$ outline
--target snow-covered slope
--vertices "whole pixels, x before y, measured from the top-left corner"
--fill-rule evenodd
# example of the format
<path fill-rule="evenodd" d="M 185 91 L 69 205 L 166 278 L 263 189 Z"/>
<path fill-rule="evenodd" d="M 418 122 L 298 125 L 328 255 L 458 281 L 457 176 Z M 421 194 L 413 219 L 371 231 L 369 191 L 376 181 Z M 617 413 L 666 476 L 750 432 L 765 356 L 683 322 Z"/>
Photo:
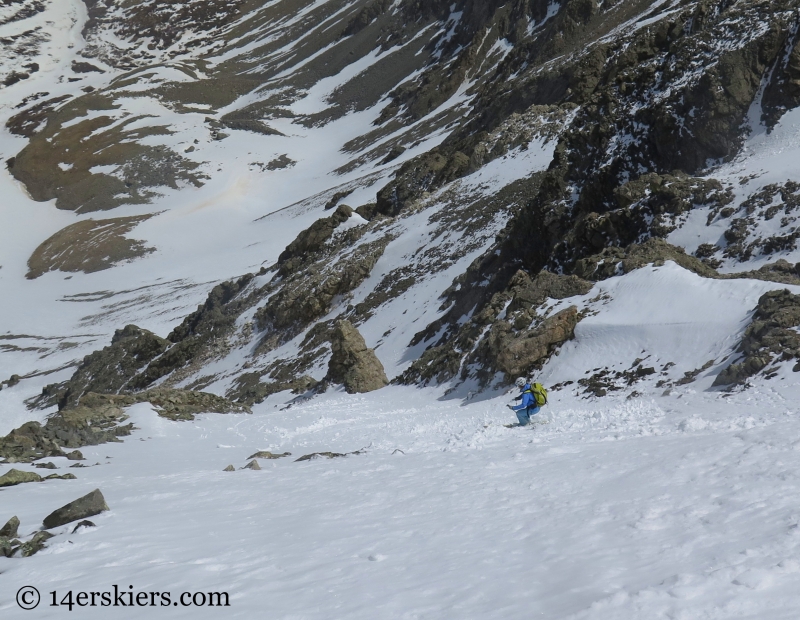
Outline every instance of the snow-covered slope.
<path fill-rule="evenodd" d="M 708 378 L 664 396 L 612 396 L 592 402 L 563 390 L 555 393 L 534 429 L 503 428 L 510 416 L 499 398 L 469 405 L 438 400 L 439 390 L 391 387 L 359 397 L 333 392 L 283 412 L 262 404 L 250 415 L 207 415 L 191 423 L 164 420 L 145 404 L 130 409 L 138 430 L 123 443 L 83 449 L 91 468 L 78 470 L 79 480 L 20 486 L 3 492 L 4 505 L 13 506 L 29 531 L 53 508 L 99 486 L 113 511 L 92 519 L 98 527 L 70 534 L 71 526 L 59 527 L 49 547 L 24 563 L 6 563 L 6 593 L 31 583 L 44 592 L 112 589 L 113 584 L 149 592 L 229 592 L 233 617 L 248 617 L 261 612 L 266 598 L 275 617 L 461 617 L 636 618 L 681 616 L 689 618 L 794 617 L 798 604 L 795 583 L 799 571 L 794 497 L 797 487 L 796 385 L 789 372 L 734 395 L 704 392 Z M 698 288 L 698 277 L 670 264 L 618 278 L 610 291 L 616 301 L 601 307 L 542 376 L 552 381 L 648 348 L 652 362 L 705 360 L 717 334 L 707 328 L 721 310 L 732 322 L 743 321 L 759 292 L 772 286 L 733 281 Z M 221 471 L 229 463 L 240 469 L 260 449 L 293 456 L 260 462 L 263 470 Z M 679 285 L 695 292 L 665 321 L 669 289 Z M 293 463 L 301 455 L 319 451 L 351 452 L 364 449 L 360 455 Z M 219 611 L 175 608 L 169 614 L 179 618 Z M 645 292 L 656 307 L 629 308 Z M 113 609 L 120 617 L 141 617 L 142 609 Z M 12 599 L 4 597 L 4 613 L 18 614 Z M 44 608 L 44 616 L 63 614 L 62 608 Z"/>
<path fill-rule="evenodd" d="M 11 469 L 47 474 L 35 465 L 50 461 L 78 478 L 0 487 L 0 525 L 16 514 L 27 542 L 49 512 L 99 487 L 112 510 L 91 517 L 96 528 L 61 526 L 34 557 L 0 557 L 0 613 L 62 615 L 46 598 L 36 612 L 21 612 L 13 596 L 25 584 L 46 592 L 114 590 L 229 592 L 234 618 L 269 612 L 279 618 L 796 618 L 800 605 L 794 586 L 800 568 L 794 507 L 800 360 L 800 90 L 798 1 L 464 1 L 304 0 L 205 2 L 13 0 L 0 9 L 0 197 L 0 437 L 0 478 Z M 89 438 L 110 410 L 80 400 L 88 392 L 147 400 L 202 391 L 226 397 L 237 413 L 172 416 L 146 402 L 123 401 L 136 429 L 120 443 L 83 444 L 57 435 L 66 451 L 79 447 L 90 467 L 74 469 L 63 455 L 31 461 L 11 431 L 32 420 L 46 424 L 80 410 Z M 380 362 L 391 385 L 366 394 L 349 394 L 331 378 L 330 363 L 340 320 L 350 321 Z M 550 388 L 550 401 L 532 428 L 510 427 L 511 380 L 525 373 Z M 292 455 L 240 470 L 259 449 Z M 170 605 L 170 617 L 220 613 Z M 141 618 L 142 608 L 114 608 L 114 615 Z M 296 462 L 299 456 L 320 452 L 340 455 Z"/>

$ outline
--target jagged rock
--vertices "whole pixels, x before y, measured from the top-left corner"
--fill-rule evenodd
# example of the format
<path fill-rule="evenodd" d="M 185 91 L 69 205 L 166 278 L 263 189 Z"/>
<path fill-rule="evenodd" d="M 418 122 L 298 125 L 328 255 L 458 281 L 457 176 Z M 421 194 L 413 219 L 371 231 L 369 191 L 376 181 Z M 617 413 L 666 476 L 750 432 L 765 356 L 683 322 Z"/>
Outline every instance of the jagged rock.
<path fill-rule="evenodd" d="M 307 375 L 285 381 L 261 382 L 262 373 L 252 373 L 245 373 L 236 378 L 233 388 L 227 393 L 227 397 L 237 402 L 249 405 L 260 403 L 269 396 L 289 389 L 295 394 L 302 394 L 317 386 L 319 382 Z"/>
<path fill-rule="evenodd" d="M 319 452 L 317 453 L 313 453 L 301 456 L 301 457 L 295 460 L 295 462 L 299 462 L 311 460 L 318 458 L 326 458 L 330 459 L 334 458 L 338 458 L 347 456 L 347 453 L 323 452 Z"/>
<path fill-rule="evenodd" d="M 69 460 L 76 461 L 85 460 L 82 454 L 79 450 L 75 450 L 66 454 L 66 458 Z"/>
<path fill-rule="evenodd" d="M 109 508 L 99 488 L 84 496 L 65 505 L 54 511 L 44 519 L 43 524 L 46 529 L 50 529 L 61 526 L 76 520 L 94 516 L 110 509 Z"/>
<path fill-rule="evenodd" d="M 81 528 L 96 527 L 96 525 L 92 522 L 88 520 L 83 520 L 78 523 L 73 529 L 71 533 L 74 534 Z"/>
<path fill-rule="evenodd" d="M 426 383 L 432 380 L 440 382 L 454 378 L 461 369 L 463 379 L 467 378 L 473 367 L 481 384 L 486 385 L 497 371 L 517 376 L 520 366 L 534 367 L 544 362 L 559 344 L 571 338 L 579 317 L 575 308 L 567 309 L 543 321 L 538 317 L 537 310 L 547 299 L 563 299 L 588 293 L 594 284 L 575 276 L 567 276 L 541 271 L 533 280 L 523 271 L 517 271 L 511 279 L 507 289 L 494 295 L 484 308 L 460 327 L 458 335 L 447 344 L 429 348 L 398 380 L 403 383 Z M 411 343 L 416 344 L 420 337 L 419 333 Z M 502 350 L 511 345 L 513 352 Z M 503 311 L 506 318 L 499 319 Z"/>
<path fill-rule="evenodd" d="M 659 266 L 670 260 L 684 268 L 704 277 L 718 278 L 719 274 L 700 259 L 685 253 L 683 249 L 672 245 L 661 239 L 651 238 L 641 244 L 632 244 L 625 248 L 615 247 L 606 248 L 598 254 L 580 260 L 575 263 L 573 270 L 577 276 L 590 280 L 598 281 L 621 274 L 625 274 L 650 264 Z"/>
<path fill-rule="evenodd" d="M 230 464 L 225 468 L 222 470 L 226 472 L 231 472 L 235 471 L 235 467 L 231 464 Z"/>
<path fill-rule="evenodd" d="M 66 456 L 60 446 L 75 447 L 117 441 L 119 436 L 129 435 L 133 428 L 133 424 L 122 424 L 128 417 L 121 408 L 134 403 L 127 397 L 115 396 L 101 396 L 89 393 L 82 398 L 79 406 L 51 415 L 43 426 L 36 421 L 27 423 L 0 439 L 0 456 L 6 457 L 9 462 L 29 462 L 42 458 L 60 456 Z"/>
<path fill-rule="evenodd" d="M 243 469 L 257 470 L 261 470 L 261 468 L 258 462 L 254 459 L 242 468 Z"/>
<path fill-rule="evenodd" d="M 337 227 L 349 219 L 353 214 L 353 209 L 346 205 L 340 205 L 330 217 L 319 219 L 308 228 L 300 233 L 295 240 L 290 243 L 278 258 L 279 273 L 285 276 L 294 272 L 305 263 L 309 262 L 310 258 L 317 252 L 334 233 Z M 343 196 L 337 195 L 336 201 Z"/>
<path fill-rule="evenodd" d="M 66 473 L 61 475 L 57 474 L 51 474 L 43 478 L 43 480 L 61 479 L 64 480 L 73 480 L 78 478 L 72 473 Z"/>
<path fill-rule="evenodd" d="M 38 468 L 47 469 L 57 469 L 57 467 L 54 463 L 50 462 L 46 462 L 48 463 L 38 463 L 34 464 L 34 467 Z"/>
<path fill-rule="evenodd" d="M 129 382 L 128 387 L 132 390 L 143 390 L 159 379 L 181 368 L 201 354 L 205 347 L 219 338 L 224 339 L 234 326 L 239 313 L 253 302 L 243 293 L 254 278 L 253 274 L 247 274 L 237 279 L 221 283 L 213 288 L 204 303 L 168 335 L 168 341 L 175 344 L 162 355 L 152 360 L 145 369 Z"/>
<path fill-rule="evenodd" d="M 89 392 L 113 394 L 123 390 L 128 382 L 146 367 L 150 361 L 164 353 L 171 346 L 169 341 L 134 325 L 129 325 L 115 332 L 110 345 L 85 357 L 73 375 L 66 383 L 47 386 L 36 405 L 42 407 L 58 404 L 60 410 L 77 406 L 82 396 Z"/>
<path fill-rule="evenodd" d="M 10 539 L 18 537 L 18 528 L 20 524 L 19 517 L 13 516 L 0 530 L 0 538 L 6 538 Z"/>
<path fill-rule="evenodd" d="M 248 457 L 248 459 L 276 459 L 291 456 L 291 453 L 289 452 L 278 454 L 271 453 L 270 451 L 260 451 Z"/>
<path fill-rule="evenodd" d="M 137 402 L 150 402 L 156 409 L 159 416 L 174 420 L 193 420 L 196 414 L 205 413 L 217 413 L 221 414 L 236 413 L 252 413 L 248 406 L 234 403 L 227 399 L 210 393 L 185 390 L 161 389 L 158 388 L 134 395 Z"/>
<path fill-rule="evenodd" d="M 550 355 L 555 347 L 574 337 L 574 331 L 579 319 L 577 307 L 572 306 L 545 319 L 539 326 L 515 332 L 512 325 L 504 321 L 499 321 L 493 326 L 484 342 L 479 355 L 488 361 L 495 368 L 505 373 L 507 380 L 527 375 L 534 369 L 540 366 Z"/>
<path fill-rule="evenodd" d="M 54 433 L 48 432 L 37 422 L 29 422 L 13 430 L 7 436 L 0 438 L 0 456 L 4 457 L 8 463 L 25 462 L 30 462 L 38 458 L 64 456 L 65 454 L 54 440 Z"/>
<path fill-rule="evenodd" d="M 22 471 L 15 469 L 11 469 L 0 477 L 0 488 L 5 487 L 14 486 L 20 484 L 32 482 L 40 482 L 44 479 L 40 475 L 33 472 Z"/>
<path fill-rule="evenodd" d="M 368 348 L 363 338 L 356 328 L 348 320 L 339 320 L 334 330 L 332 340 L 332 355 L 329 365 L 327 379 L 334 383 L 344 384 L 347 393 L 363 393 L 373 391 L 389 385 L 383 366 L 373 350 Z"/>
<path fill-rule="evenodd" d="M 716 377 L 713 386 L 726 386 L 742 384 L 750 377 L 760 372 L 774 361 L 800 360 L 800 332 L 796 329 L 800 324 L 800 295 L 794 295 L 787 289 L 767 292 L 760 298 L 751 323 L 746 329 L 738 349 L 745 357 L 742 361 L 730 365 Z"/>
<path fill-rule="evenodd" d="M 346 453 L 339 453 L 327 451 L 323 452 L 318 452 L 304 455 L 294 461 L 299 462 L 313 460 L 319 458 L 326 458 L 328 459 L 345 457 L 351 455 L 359 455 L 366 452 L 366 448 L 362 448 L 362 449 Z"/>
<path fill-rule="evenodd" d="M 164 388 L 159 388 L 130 395 L 103 394 L 89 393 L 84 394 L 77 405 L 60 411 L 48 418 L 44 426 L 36 422 L 28 422 L 0 440 L 0 455 L 6 458 L 8 462 L 28 462 L 45 457 L 66 456 L 60 446 L 71 448 L 120 441 L 119 437 L 129 435 L 133 429 L 132 423 L 123 424 L 128 418 L 123 408 L 142 402 L 151 402 L 159 415 L 174 420 L 193 420 L 196 413 L 234 413 L 251 412 L 248 407 L 234 403 L 222 397 L 208 393 Z M 79 451 L 72 451 L 73 458 L 82 457 Z"/>
<path fill-rule="evenodd" d="M 259 345 L 259 352 L 265 352 L 292 339 L 311 323 L 328 313 L 334 300 L 350 293 L 367 278 L 393 236 L 388 235 L 371 242 L 361 244 L 343 257 L 328 262 L 323 259 L 293 274 L 255 315 L 257 328 L 266 331 Z M 355 228 L 348 233 L 358 233 Z"/>
<path fill-rule="evenodd" d="M 8 538 L 0 537 L 0 556 L 9 558 L 13 556 L 18 549 L 20 548 L 22 543 L 16 538 Z"/>
<path fill-rule="evenodd" d="M 45 543 L 49 539 L 54 537 L 54 535 L 46 531 L 41 531 L 33 535 L 32 539 L 22 544 L 20 551 L 22 557 L 29 557 L 35 554 L 46 546 Z"/>
<path fill-rule="evenodd" d="M 780 59 L 773 70 L 772 78 L 767 84 L 763 96 L 762 106 L 763 110 L 763 119 L 771 129 L 778 122 L 785 112 L 800 106 L 800 40 L 795 39 L 795 43 L 790 52 Z"/>

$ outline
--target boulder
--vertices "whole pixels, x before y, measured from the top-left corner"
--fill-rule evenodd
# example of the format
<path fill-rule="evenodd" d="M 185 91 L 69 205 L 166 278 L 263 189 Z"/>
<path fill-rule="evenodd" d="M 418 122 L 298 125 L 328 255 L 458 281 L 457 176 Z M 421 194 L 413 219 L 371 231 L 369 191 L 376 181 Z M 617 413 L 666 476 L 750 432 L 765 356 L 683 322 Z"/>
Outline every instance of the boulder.
<path fill-rule="evenodd" d="M 261 470 L 261 468 L 257 461 L 253 458 L 247 465 L 242 468 L 244 469 L 257 470 Z"/>
<path fill-rule="evenodd" d="M 14 538 L 18 536 L 18 528 L 20 524 L 19 517 L 13 516 L 0 530 L 0 538 Z"/>
<path fill-rule="evenodd" d="M 16 539 L 12 539 L 0 537 L 0 556 L 9 558 L 13 556 L 16 551 L 21 545 L 20 541 Z"/>
<path fill-rule="evenodd" d="M 37 468 L 50 469 L 57 469 L 57 467 L 54 463 L 50 462 L 46 462 L 48 463 L 38 463 L 33 466 Z"/>
<path fill-rule="evenodd" d="M 68 460 L 77 461 L 85 460 L 82 454 L 79 450 L 75 450 L 66 454 L 66 457 Z"/>
<path fill-rule="evenodd" d="M 260 451 L 248 457 L 248 459 L 276 459 L 291 456 L 291 453 L 287 452 L 279 454 L 275 454 L 268 451 Z"/>
<path fill-rule="evenodd" d="M 67 504 L 56 510 L 46 517 L 43 522 L 44 527 L 48 529 L 56 527 L 81 519 L 93 516 L 109 510 L 109 508 L 100 490 L 97 489 L 84 496 Z"/>
<path fill-rule="evenodd" d="M 21 557 L 30 557 L 45 547 L 45 542 L 55 536 L 47 531 L 39 531 L 32 538 L 21 546 Z"/>
<path fill-rule="evenodd" d="M 386 386 L 388 382 L 383 366 L 372 349 L 368 348 L 363 338 L 356 328 L 348 320 L 339 320 L 336 325 L 331 340 L 332 355 L 329 365 L 327 379 L 334 383 L 343 384 L 348 393 L 363 393 L 373 391 Z"/>
<path fill-rule="evenodd" d="M 33 472 L 29 472 L 11 469 L 2 476 L 0 476 L 0 487 L 7 487 L 30 482 L 38 482 L 42 481 L 42 477 L 40 475 Z"/>
<path fill-rule="evenodd" d="M 51 474 L 43 478 L 43 480 L 47 480 L 58 479 L 66 480 L 77 479 L 75 475 L 71 473 L 66 473 L 61 475 L 55 474 Z"/>
<path fill-rule="evenodd" d="M 230 464 L 222 471 L 228 472 L 232 472 L 235 471 L 234 465 Z"/>

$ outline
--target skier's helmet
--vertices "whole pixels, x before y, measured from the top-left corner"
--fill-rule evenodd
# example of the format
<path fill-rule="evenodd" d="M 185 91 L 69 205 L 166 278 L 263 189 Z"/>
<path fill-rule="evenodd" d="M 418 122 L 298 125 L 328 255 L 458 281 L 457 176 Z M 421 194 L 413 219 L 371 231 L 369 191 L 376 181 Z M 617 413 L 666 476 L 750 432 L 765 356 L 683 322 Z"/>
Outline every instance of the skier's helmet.
<path fill-rule="evenodd" d="M 516 378 L 515 385 L 520 388 L 524 387 L 526 383 L 526 379 L 522 377 Z"/>

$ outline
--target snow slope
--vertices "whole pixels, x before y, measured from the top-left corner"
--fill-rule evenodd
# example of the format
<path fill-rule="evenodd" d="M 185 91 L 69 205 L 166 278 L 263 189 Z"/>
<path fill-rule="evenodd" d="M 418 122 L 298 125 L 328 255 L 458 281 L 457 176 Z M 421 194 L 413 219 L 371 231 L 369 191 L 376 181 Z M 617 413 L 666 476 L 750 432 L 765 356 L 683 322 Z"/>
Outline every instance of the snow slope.
<path fill-rule="evenodd" d="M 551 389 L 551 399 L 534 428 L 506 428 L 515 418 L 504 406 L 514 394 L 498 391 L 470 392 L 471 384 L 421 388 L 394 386 L 356 397 L 335 389 L 305 401 L 286 391 L 269 397 L 248 415 L 202 415 L 192 422 L 169 422 L 143 403 L 128 410 L 138 429 L 121 443 L 82 447 L 88 467 L 73 470 L 64 458 L 50 459 L 78 479 L 0 488 L 0 524 L 16 513 L 24 536 L 32 535 L 48 512 L 98 487 L 112 510 L 94 518 L 96 529 L 57 528 L 47 548 L 30 558 L 0 558 L 0 612 L 3 618 L 57 617 L 67 610 L 43 605 L 34 612 L 19 611 L 13 595 L 25 584 L 60 593 L 134 587 L 134 591 L 230 593 L 230 617 L 337 618 L 769 619 L 800 617 L 798 511 L 798 375 L 783 361 L 772 378 L 755 377 L 748 388 L 725 393 L 711 387 L 717 373 L 738 356 L 736 348 L 762 293 L 791 286 L 749 279 L 706 280 L 669 262 L 600 281 L 587 294 L 545 304 L 540 318 L 575 304 L 584 314 L 574 333 L 536 376 Z M 72 213 L 32 199 L 3 166 L 0 187 L 0 381 L 18 373 L 24 381 L 0 390 L 0 435 L 54 410 L 28 410 L 23 403 L 46 385 L 69 378 L 81 357 L 108 344 L 115 330 L 131 322 L 165 337 L 220 282 L 272 265 L 289 242 L 326 213 L 322 207 L 341 190 L 354 190 L 339 202 L 365 206 L 408 160 L 441 144 L 472 105 L 474 76 L 467 75 L 451 97 L 426 115 L 375 138 L 375 125 L 389 98 L 320 123 L 277 115 L 268 124 L 283 135 L 232 130 L 223 140 L 204 120 L 275 99 L 298 115 L 330 112 L 336 93 L 387 58 L 453 33 L 461 13 L 414 35 L 403 47 L 374 47 L 333 75 L 302 73 L 337 47 L 333 42 L 314 52 L 308 41 L 355 12 L 357 2 L 269 3 L 203 39 L 209 68 L 240 60 L 252 73 L 273 71 L 272 80 L 224 105 L 166 103 L 154 94 L 165 84 L 189 83 L 203 75 L 184 45 L 198 30 L 168 49 L 148 50 L 148 40 L 125 41 L 109 21 L 87 44 L 81 34 L 88 18 L 81 3 L 51 1 L 36 19 L 47 36 L 29 52 L 40 70 L 1 91 L 0 122 L 14 114 L 17 102 L 46 89 L 55 97 L 91 86 L 113 95 L 115 106 L 64 122 L 68 130 L 103 114 L 142 127 L 168 126 L 170 134 L 148 136 L 142 142 L 182 153 L 208 175 L 202 187 L 161 188 L 150 204 L 123 204 L 111 213 Z M 527 197 L 484 208 L 488 199 L 549 169 L 561 126 L 553 120 L 548 132 L 428 194 L 387 225 L 392 238 L 367 279 L 318 321 L 330 320 L 363 301 L 392 275 L 411 269 L 415 282 L 357 326 L 392 378 L 404 371 L 428 342 L 409 348 L 412 337 L 445 313 L 440 295 L 489 248 Z M 130 234 L 157 251 L 97 273 L 50 272 L 27 281 L 27 260 L 44 239 L 76 221 L 155 213 Z M 756 128 L 737 159 L 706 172 L 733 189 L 735 208 L 754 193 L 798 177 L 800 112 L 793 110 L 769 134 Z M 206 373 L 214 379 L 203 388 L 224 395 L 238 374 L 295 356 L 310 328 L 254 361 L 255 340 L 242 340 L 179 383 L 185 387 Z M 723 243 L 727 222 L 708 220 L 711 207 L 700 207 L 680 219 L 668 240 L 692 252 L 703 243 Z M 213 617 L 219 610 L 176 607 L 158 611 L 115 607 L 113 617 Z M 68 66 L 88 44 L 102 50 L 92 59 L 105 69 L 69 82 Z M 800 262 L 797 249 L 722 263 L 722 271 L 748 270 L 779 258 Z M 293 453 L 289 458 L 260 461 L 261 471 L 239 470 L 258 449 Z M 0 158 L 14 157 L 27 141 L 0 130 Z M 488 65 L 498 62 L 512 45 L 486 32 Z M 594 397 L 585 380 L 607 370 L 611 387 L 603 398 Z M 342 458 L 294 462 L 297 457 L 317 451 L 362 452 Z M 373 150 L 396 143 L 408 147 L 389 162 Z M 562 7 L 553 1 L 530 32 L 544 28 Z M 663 15 L 625 22 L 632 32 L 674 12 L 665 6 Z M 0 36 L 23 34 L 25 21 L 0 24 Z M 751 238 L 777 232 L 765 219 L 750 230 Z M 318 380 L 326 374 L 325 355 L 308 371 Z M 133 65 L 120 68 L 110 63 L 122 48 Z M 108 610 L 83 608 L 79 617 L 107 617 Z M 236 325 L 244 333 L 256 307 Z M 121 86 L 130 69 L 140 81 Z M 628 380 L 635 367 L 654 370 Z M 10 56 L 0 54 L 0 70 L 6 71 Z M 365 225 L 356 215 L 343 228 Z M 359 244 L 383 234 L 372 230 Z"/>
<path fill-rule="evenodd" d="M 669 395 L 630 397 L 630 390 L 597 400 L 565 389 L 554 393 L 534 429 L 504 428 L 514 416 L 503 407 L 510 394 L 468 404 L 442 397 L 441 389 L 392 387 L 360 397 L 333 392 L 287 409 L 267 401 L 248 415 L 205 415 L 193 423 L 165 421 L 144 404 L 130 409 L 138 430 L 123 443 L 84 448 L 89 468 L 76 470 L 79 480 L 19 486 L 2 491 L 3 506 L 14 507 L 27 535 L 53 508 L 97 487 L 102 488 L 112 512 L 93 518 L 98 527 L 70 534 L 70 525 L 57 529 L 49 547 L 27 561 L 0 560 L 4 583 L 0 609 L 11 617 L 22 617 L 10 595 L 29 583 L 46 592 L 109 590 L 115 584 L 138 591 L 229 591 L 232 617 L 250 618 L 266 609 L 276 618 L 640 618 L 794 618 L 800 605 L 795 585 L 800 568 L 795 497 L 800 488 L 796 425 L 798 387 L 788 367 L 778 376 L 739 393 L 704 391 L 712 378 L 674 389 Z M 611 299 L 581 324 L 575 339 L 541 373 L 548 382 L 637 354 L 643 346 L 654 359 L 679 361 L 681 370 L 724 351 L 711 319 L 723 311 L 732 324 L 743 323 L 759 294 L 778 285 L 748 281 L 706 281 L 671 264 L 645 268 L 597 285 L 587 299 L 604 292 Z M 292 451 L 292 458 L 261 462 L 262 471 L 222 472 L 229 463 L 240 469 L 257 450 Z M 294 458 L 316 451 L 350 452 L 362 449 L 362 454 L 296 463 Z M 209 617 L 218 610 L 172 607 L 169 617 Z M 670 292 L 678 285 L 693 292 L 676 304 Z M 140 609 L 113 609 L 115 617 L 142 617 Z M 58 617 L 63 608 L 38 609 L 42 617 Z M 108 613 L 100 608 L 80 610 L 87 617 Z M 649 299 L 652 306 L 634 307 L 633 299 Z"/>

